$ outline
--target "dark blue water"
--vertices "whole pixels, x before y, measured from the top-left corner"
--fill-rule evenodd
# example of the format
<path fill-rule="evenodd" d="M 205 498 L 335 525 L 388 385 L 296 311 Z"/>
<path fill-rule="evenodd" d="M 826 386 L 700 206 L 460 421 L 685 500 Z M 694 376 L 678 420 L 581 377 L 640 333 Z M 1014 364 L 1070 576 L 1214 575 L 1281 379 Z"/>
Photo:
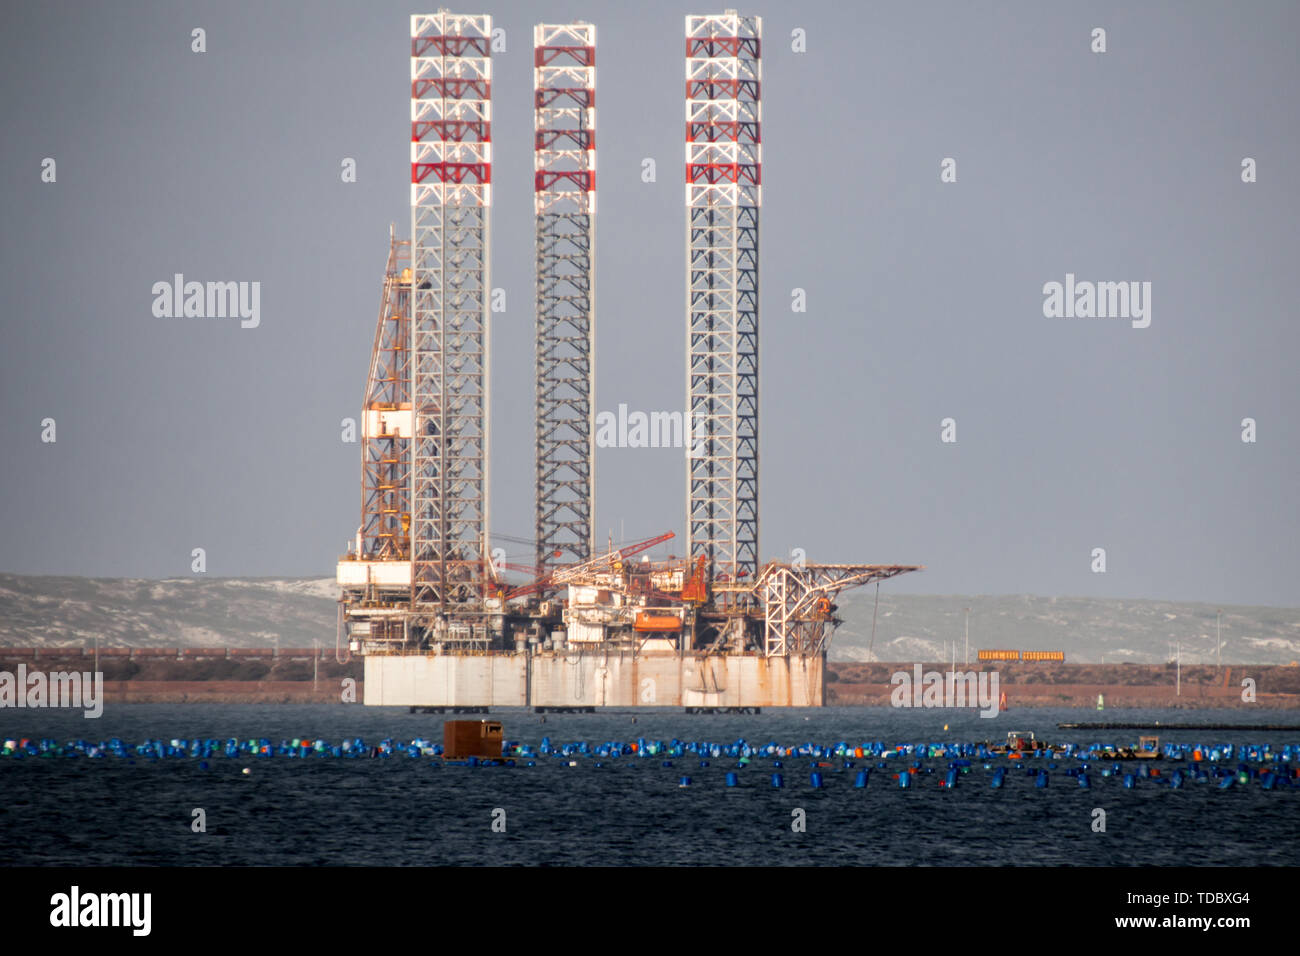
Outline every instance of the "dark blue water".
<path fill-rule="evenodd" d="M 1003 789 L 993 790 L 979 761 L 951 792 L 940 788 L 947 760 L 925 761 L 936 770 L 905 791 L 891 777 L 911 760 L 891 759 L 889 771 L 873 770 L 867 790 L 854 789 L 855 770 L 823 769 L 825 790 L 810 788 L 808 759 L 785 758 L 785 790 L 771 789 L 768 759 L 737 770 L 735 759 L 678 758 L 668 769 L 657 759 L 537 759 L 537 767 L 461 768 L 400 755 L 381 759 L 212 758 L 206 771 L 197 759 L 0 758 L 0 861 L 12 865 L 789 865 L 793 864 L 1272 865 L 1300 865 L 1300 789 L 1263 791 L 1257 783 L 1225 790 L 1189 781 L 1178 791 L 1145 779 L 1132 791 L 1094 771 L 1089 792 L 1063 774 L 1072 761 L 1060 761 L 1047 789 L 1037 789 L 1031 776 L 1009 770 Z M 1133 743 L 1139 731 L 1057 731 L 1059 721 L 1158 719 L 1183 722 L 1295 723 L 1283 712 L 1024 710 L 985 720 L 969 712 L 847 708 L 826 708 L 739 715 L 687 715 L 673 711 L 602 714 L 538 716 L 525 711 L 498 710 L 508 738 L 528 743 L 652 739 L 798 743 L 876 740 L 900 742 L 1004 740 L 1007 730 L 1030 730 L 1048 741 Z M 381 739 L 441 738 L 442 716 L 410 715 L 403 709 L 329 706 L 141 705 L 110 706 L 99 721 L 58 710 L 1 712 L 0 736 L 142 740 L 178 737 Z M 1162 741 L 1296 744 L 1300 732 L 1185 731 L 1161 733 Z M 206 812 L 207 833 L 190 830 L 195 807 Z M 1106 811 L 1106 832 L 1093 832 L 1094 807 Z M 726 772 L 738 772 L 741 786 L 726 788 Z M 805 832 L 791 830 L 798 810 L 806 821 Z M 500 810 L 504 810 L 505 832 L 492 831 Z"/>

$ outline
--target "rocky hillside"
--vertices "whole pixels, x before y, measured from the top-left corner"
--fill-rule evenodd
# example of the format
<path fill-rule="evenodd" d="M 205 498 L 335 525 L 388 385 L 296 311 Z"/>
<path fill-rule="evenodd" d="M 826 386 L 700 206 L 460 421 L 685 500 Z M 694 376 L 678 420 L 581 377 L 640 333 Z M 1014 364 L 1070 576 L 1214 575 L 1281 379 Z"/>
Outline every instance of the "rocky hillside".
<path fill-rule="evenodd" d="M 148 647 L 247 646 L 313 647 L 313 640 L 332 645 L 335 639 L 337 589 L 332 579 L 249 579 L 193 578 L 153 580 L 0 575 L 0 645 L 46 647 L 91 644 L 98 635 L 101 645 Z"/>
<path fill-rule="evenodd" d="M 964 608 L 969 607 L 970 657 L 974 661 L 977 649 L 1062 650 L 1068 662 L 1161 664 L 1174 659 L 1176 641 L 1180 645 L 1183 665 L 1216 662 L 1216 610 L 1222 609 L 1222 658 L 1224 662 L 1287 664 L 1300 659 L 1300 608 L 1221 606 L 1206 603 L 1036 596 L 948 596 L 888 594 L 882 587 L 872 643 L 873 588 L 841 595 L 839 615 L 844 621 L 832 641 L 830 659 L 842 661 L 950 661 L 954 642 L 958 663 L 965 655 Z"/>
<path fill-rule="evenodd" d="M 311 647 L 316 640 L 327 646 L 335 640 L 336 588 L 332 579 L 268 579 L 194 578 L 147 580 L 0 575 L 0 646 L 87 646 L 98 636 L 102 644 L 147 647 L 239 646 Z M 1215 663 L 1215 605 L 1202 603 L 1023 596 L 936 596 L 891 594 L 883 587 L 872 644 L 873 589 L 843 594 L 838 613 L 844 622 L 831 643 L 831 659 L 839 661 L 935 661 L 949 659 L 954 640 L 959 662 L 963 656 L 964 608 L 970 607 L 970 654 L 981 648 L 1065 651 L 1067 662 L 1162 664 L 1173 658 L 1173 641 L 1181 642 L 1183 664 Z M 1285 664 L 1300 659 L 1300 608 L 1224 606 L 1222 624 L 1223 662 Z"/>

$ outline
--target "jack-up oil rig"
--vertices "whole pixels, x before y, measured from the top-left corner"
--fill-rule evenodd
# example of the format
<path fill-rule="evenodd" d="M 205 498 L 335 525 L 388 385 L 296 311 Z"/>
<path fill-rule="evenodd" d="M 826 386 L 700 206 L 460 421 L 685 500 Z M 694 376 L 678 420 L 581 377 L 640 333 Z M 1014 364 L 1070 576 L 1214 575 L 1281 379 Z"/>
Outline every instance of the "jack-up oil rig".
<path fill-rule="evenodd" d="M 491 540 L 522 540 L 489 533 L 489 283 L 492 146 L 491 17 L 443 12 L 411 17 L 411 240 L 391 239 L 362 417 L 362 519 L 354 543 L 338 563 L 340 641 L 365 658 L 365 703 L 416 707 L 815 706 L 823 704 L 826 652 L 840 591 L 915 570 L 920 566 L 758 562 L 758 410 L 761 19 L 735 13 L 686 17 L 686 161 L 687 365 L 685 558 L 652 562 L 644 552 L 674 537 L 672 532 L 597 554 L 594 538 L 594 263 L 596 196 L 595 26 L 585 23 L 537 25 L 534 32 L 536 287 L 536 504 L 532 565 L 510 564 Z"/>

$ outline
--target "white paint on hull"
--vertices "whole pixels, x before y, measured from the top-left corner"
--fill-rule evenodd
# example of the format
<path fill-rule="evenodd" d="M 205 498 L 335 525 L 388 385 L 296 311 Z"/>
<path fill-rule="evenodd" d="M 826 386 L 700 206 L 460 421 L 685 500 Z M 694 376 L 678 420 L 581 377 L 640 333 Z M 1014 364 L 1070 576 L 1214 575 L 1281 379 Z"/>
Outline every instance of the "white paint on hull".
<path fill-rule="evenodd" d="M 388 706 L 532 706 L 565 707 L 699 706 L 738 707 L 821 706 L 824 700 L 824 657 L 767 658 L 744 655 L 713 655 L 702 658 L 671 655 L 550 654 L 532 655 L 521 653 L 480 656 L 369 656 L 365 658 L 365 704 Z"/>

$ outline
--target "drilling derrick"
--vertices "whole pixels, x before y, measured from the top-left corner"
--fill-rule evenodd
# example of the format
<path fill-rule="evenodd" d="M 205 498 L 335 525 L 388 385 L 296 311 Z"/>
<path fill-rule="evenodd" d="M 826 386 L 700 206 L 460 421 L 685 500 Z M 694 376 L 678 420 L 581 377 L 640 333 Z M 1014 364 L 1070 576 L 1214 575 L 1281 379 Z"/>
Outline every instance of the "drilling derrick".
<path fill-rule="evenodd" d="M 395 239 L 390 233 L 390 246 L 363 410 L 362 433 L 362 524 L 356 553 L 366 561 L 409 561 L 409 446 L 412 430 L 409 353 L 410 331 L 410 293 L 409 242 Z"/>
<path fill-rule="evenodd" d="M 536 246 L 536 563 L 540 577 L 553 567 L 587 561 L 593 551 L 594 479 L 594 257 L 595 223 L 595 26 L 583 23 L 537 26 L 534 32 L 534 131 Z"/>
<path fill-rule="evenodd" d="M 687 536 L 689 557 L 706 556 L 716 581 L 753 580 L 758 568 L 758 385 L 759 211 L 761 203 L 760 19 L 729 12 L 722 15 L 686 16 L 686 49 L 687 363 L 687 403 L 691 433 L 687 464 Z"/>
<path fill-rule="evenodd" d="M 400 644 L 407 636 L 403 606 L 409 601 L 410 580 L 409 495 L 412 418 L 410 396 L 410 292 L 409 243 L 390 236 L 390 245 L 363 406 L 361 426 L 362 464 L 361 523 L 354 546 L 339 564 L 338 581 L 344 589 L 344 602 L 355 619 L 349 623 L 351 632 L 376 647 Z"/>
<path fill-rule="evenodd" d="M 595 26 L 581 22 L 535 26 L 533 83 L 536 334 L 535 538 L 497 537 L 534 548 L 532 565 L 489 558 L 489 219 L 491 204 L 491 19 L 443 12 L 411 17 L 411 240 L 391 238 L 362 414 L 362 515 L 354 544 L 338 563 L 340 641 L 364 655 L 365 703 L 438 708 L 517 706 L 567 710 L 611 706 L 761 707 L 821 705 L 825 698 L 826 648 L 840 620 L 835 602 L 841 592 L 917 570 L 920 566 L 758 561 L 758 342 L 760 158 L 760 19 L 736 14 L 686 17 L 687 394 L 687 538 L 685 555 L 652 559 L 651 549 L 674 538 L 673 531 L 597 553 L 594 539 L 595 133 Z"/>
<path fill-rule="evenodd" d="M 412 16 L 411 104 L 412 310 L 411 393 L 415 419 L 411 475 L 412 624 L 437 641 L 485 646 L 486 543 L 488 528 L 488 361 L 489 219 L 491 200 L 491 18 L 441 13 Z"/>

